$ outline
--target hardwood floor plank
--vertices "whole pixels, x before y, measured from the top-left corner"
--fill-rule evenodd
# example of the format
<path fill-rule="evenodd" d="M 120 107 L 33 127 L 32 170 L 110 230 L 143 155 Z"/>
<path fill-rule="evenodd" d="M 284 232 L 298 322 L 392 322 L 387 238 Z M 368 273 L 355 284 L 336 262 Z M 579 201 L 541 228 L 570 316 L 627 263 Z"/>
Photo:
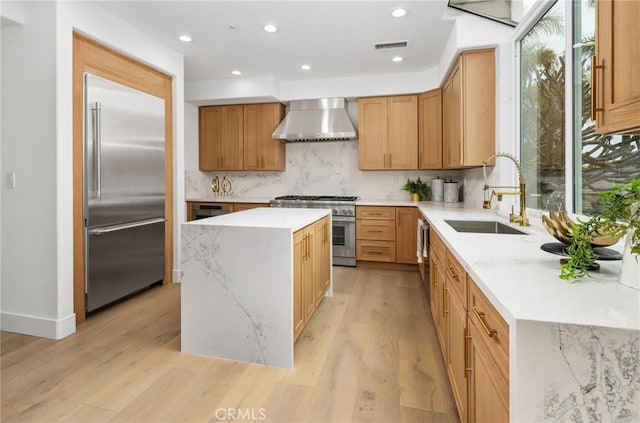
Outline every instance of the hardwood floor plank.
<path fill-rule="evenodd" d="M 423 423 L 427 422 L 432 423 L 457 423 L 459 420 L 451 420 L 449 415 L 445 413 L 440 413 L 423 410 L 407 407 L 401 407 L 401 421 L 407 423 Z"/>
<path fill-rule="evenodd" d="M 379 422 L 383 423 L 390 422 L 397 422 L 401 420 L 400 411 L 399 394 L 397 380 L 397 372 L 392 369 L 381 370 L 363 366 L 360 372 L 358 389 L 353 411 L 352 422 Z"/>
<path fill-rule="evenodd" d="M 273 392 L 264 406 L 265 421 L 276 423 L 301 422 L 309 421 L 308 411 L 311 406 L 315 392 L 312 388 L 284 382 L 280 382 L 274 386 Z"/>

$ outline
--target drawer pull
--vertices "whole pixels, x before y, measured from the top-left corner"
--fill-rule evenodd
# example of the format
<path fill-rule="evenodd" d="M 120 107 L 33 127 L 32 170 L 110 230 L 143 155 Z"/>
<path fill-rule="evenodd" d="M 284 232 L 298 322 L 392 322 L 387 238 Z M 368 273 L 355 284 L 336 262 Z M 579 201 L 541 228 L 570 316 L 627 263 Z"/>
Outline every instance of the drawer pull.
<path fill-rule="evenodd" d="M 381 216 L 384 215 L 380 212 L 368 212 L 367 215 L 372 216 Z"/>
<path fill-rule="evenodd" d="M 382 251 L 369 250 L 368 252 L 367 250 L 367 254 L 381 255 L 385 253 Z"/>
<path fill-rule="evenodd" d="M 381 233 L 384 231 L 380 230 L 370 230 L 367 232 L 372 233 Z"/>
<path fill-rule="evenodd" d="M 476 308 L 474 307 L 473 306 L 473 311 L 475 315 L 480 322 L 483 328 L 489 337 L 493 337 L 494 335 L 498 333 L 497 330 L 489 328 L 485 320 L 484 321 L 485 313 L 483 312 L 478 312 Z"/>

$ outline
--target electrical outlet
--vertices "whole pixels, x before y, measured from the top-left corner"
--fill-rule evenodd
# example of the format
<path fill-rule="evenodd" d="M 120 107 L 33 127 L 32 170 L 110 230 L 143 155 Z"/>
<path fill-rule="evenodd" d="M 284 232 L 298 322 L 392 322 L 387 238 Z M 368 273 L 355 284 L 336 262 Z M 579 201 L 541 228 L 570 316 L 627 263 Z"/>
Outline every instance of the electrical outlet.
<path fill-rule="evenodd" d="M 14 172 L 11 172 L 7 173 L 7 187 L 10 189 L 15 189 L 16 187 L 16 173 Z"/>

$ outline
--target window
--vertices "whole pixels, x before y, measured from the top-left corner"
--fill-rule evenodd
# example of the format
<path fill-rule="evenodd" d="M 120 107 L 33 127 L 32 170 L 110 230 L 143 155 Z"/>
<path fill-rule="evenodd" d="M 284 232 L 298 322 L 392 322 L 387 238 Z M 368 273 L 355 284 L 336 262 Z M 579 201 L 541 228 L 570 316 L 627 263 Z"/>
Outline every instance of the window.
<path fill-rule="evenodd" d="M 544 210 L 568 209 L 579 214 L 588 214 L 598 211 L 599 200 L 598 193 L 610 189 L 613 183 L 625 183 L 634 178 L 640 178 L 640 135 L 599 135 L 594 133 L 594 123 L 590 118 L 591 96 L 591 61 L 595 48 L 595 0 L 578 0 L 570 2 L 558 1 L 540 18 L 520 40 L 520 124 L 521 158 L 527 186 L 528 207 Z M 565 58 L 572 61 L 568 68 L 572 75 L 573 84 L 567 88 L 565 74 Z M 565 55 L 566 37 L 570 37 L 574 52 L 570 55 Z M 572 128 L 565 128 L 566 113 L 571 113 Z M 566 13 L 571 15 L 571 30 L 565 30 Z M 566 157 L 566 142 L 570 143 L 571 157 Z M 573 181 L 573 185 L 568 186 L 567 181 Z"/>
<path fill-rule="evenodd" d="M 557 2 L 522 38 L 520 44 L 520 91 L 521 104 L 520 117 L 521 158 L 525 179 L 527 183 L 526 194 L 529 207 L 546 210 L 563 208 L 565 199 L 565 55 L 565 13 L 564 2 Z"/>
<path fill-rule="evenodd" d="M 574 81 L 573 91 L 574 117 L 573 131 L 575 135 L 574 156 L 574 212 L 582 214 L 590 214 L 598 211 L 599 201 L 598 193 L 610 189 L 613 183 L 625 183 L 640 176 L 640 136 L 620 135 L 599 135 L 594 133 L 594 123 L 590 118 L 591 96 L 591 58 L 595 52 L 595 9 L 594 0 L 573 1 L 573 39 L 574 59 L 573 63 Z"/>

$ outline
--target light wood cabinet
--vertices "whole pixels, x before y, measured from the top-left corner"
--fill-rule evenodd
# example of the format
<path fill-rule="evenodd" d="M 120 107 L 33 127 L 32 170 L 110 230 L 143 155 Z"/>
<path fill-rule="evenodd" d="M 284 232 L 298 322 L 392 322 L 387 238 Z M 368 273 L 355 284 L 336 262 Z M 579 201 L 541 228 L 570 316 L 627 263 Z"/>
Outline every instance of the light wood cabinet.
<path fill-rule="evenodd" d="M 468 398 L 469 422 L 509 422 L 509 326 L 471 278 L 468 278 L 469 295 L 468 300 L 468 339 L 467 366 L 469 370 L 468 375 Z"/>
<path fill-rule="evenodd" d="M 356 206 L 356 260 L 408 264 L 417 264 L 417 224 L 418 210 L 414 207 L 363 206 Z"/>
<path fill-rule="evenodd" d="M 418 169 L 440 169 L 443 167 L 442 156 L 442 146 L 443 142 L 442 131 L 442 90 L 439 88 L 418 95 Z"/>
<path fill-rule="evenodd" d="M 409 169 L 417 169 L 418 163 L 417 157 L 418 147 L 418 106 L 417 95 L 407 95 L 403 96 L 362 98 L 358 100 L 359 114 L 359 169 L 364 170 Z"/>
<path fill-rule="evenodd" d="M 330 240 L 331 230 L 329 217 L 326 217 L 314 224 L 314 229 L 315 233 L 314 238 L 315 242 L 314 251 L 316 257 L 314 263 L 317 267 L 314 280 L 315 302 L 317 307 L 324 296 L 330 285 L 330 264 L 331 244 Z"/>
<path fill-rule="evenodd" d="M 219 106 L 203 106 L 199 108 L 199 168 L 204 171 L 219 170 L 285 170 L 285 146 L 280 142 L 271 138 L 273 132 L 283 118 L 284 110 L 281 104 L 277 103 Z"/>
<path fill-rule="evenodd" d="M 294 286 L 293 285 L 294 311 L 293 329 L 294 335 L 294 341 L 298 339 L 304 328 L 311 318 L 330 284 L 330 275 L 329 218 L 327 217 L 295 232 L 293 237 Z"/>
<path fill-rule="evenodd" d="M 305 300 L 304 293 L 306 284 L 305 282 L 307 262 L 306 255 L 306 231 L 300 230 L 295 233 L 293 238 L 294 248 L 293 271 L 293 325 L 294 341 L 298 339 L 304 327 L 305 321 Z"/>
<path fill-rule="evenodd" d="M 444 307 L 446 282 L 446 277 L 444 261 L 444 245 L 435 232 L 430 235 L 431 242 L 430 249 L 430 305 L 437 336 L 443 353 L 444 358 L 446 354 L 446 345 L 443 332 L 444 324 L 446 315 L 444 311 Z"/>
<path fill-rule="evenodd" d="M 623 0 L 596 0 L 596 55 L 592 63 L 592 115 L 596 120 L 596 133 L 640 133 L 640 48 L 637 43 L 640 38 L 640 2 Z"/>
<path fill-rule="evenodd" d="M 266 208 L 270 207 L 268 203 L 232 203 L 232 212 L 235 212 L 257 208 Z"/>
<path fill-rule="evenodd" d="M 243 105 L 233 106 L 212 106 L 200 107 L 199 112 L 199 164 L 200 170 L 235 170 L 242 169 L 243 163 Z"/>
<path fill-rule="evenodd" d="M 462 422 L 467 421 L 467 394 L 466 349 L 466 337 L 467 333 L 466 324 L 466 297 L 463 299 L 452 286 L 453 285 L 449 274 L 447 278 L 446 303 L 448 313 L 446 322 L 447 326 L 446 334 L 448 338 L 447 341 L 447 349 L 446 364 L 452 391 L 459 413 Z"/>
<path fill-rule="evenodd" d="M 494 49 L 484 49 L 467 51 L 461 53 L 445 81 L 442 92 L 443 152 L 443 168 L 461 168 L 482 166 L 484 160 L 495 152 L 495 54 Z"/>
<path fill-rule="evenodd" d="M 396 207 L 396 263 L 417 264 L 417 224 L 419 212 L 416 207 Z"/>
<path fill-rule="evenodd" d="M 244 170 L 285 170 L 285 143 L 272 139 L 272 135 L 284 116 L 284 108 L 282 104 L 278 103 L 268 103 L 264 104 L 258 104 L 244 105 Z"/>
<path fill-rule="evenodd" d="M 432 232 L 430 236 L 430 306 L 453 394 L 462 422 L 509 422 L 509 328 L 507 324 L 476 284 L 466 273 L 463 266 L 446 246 L 437 233 Z"/>

